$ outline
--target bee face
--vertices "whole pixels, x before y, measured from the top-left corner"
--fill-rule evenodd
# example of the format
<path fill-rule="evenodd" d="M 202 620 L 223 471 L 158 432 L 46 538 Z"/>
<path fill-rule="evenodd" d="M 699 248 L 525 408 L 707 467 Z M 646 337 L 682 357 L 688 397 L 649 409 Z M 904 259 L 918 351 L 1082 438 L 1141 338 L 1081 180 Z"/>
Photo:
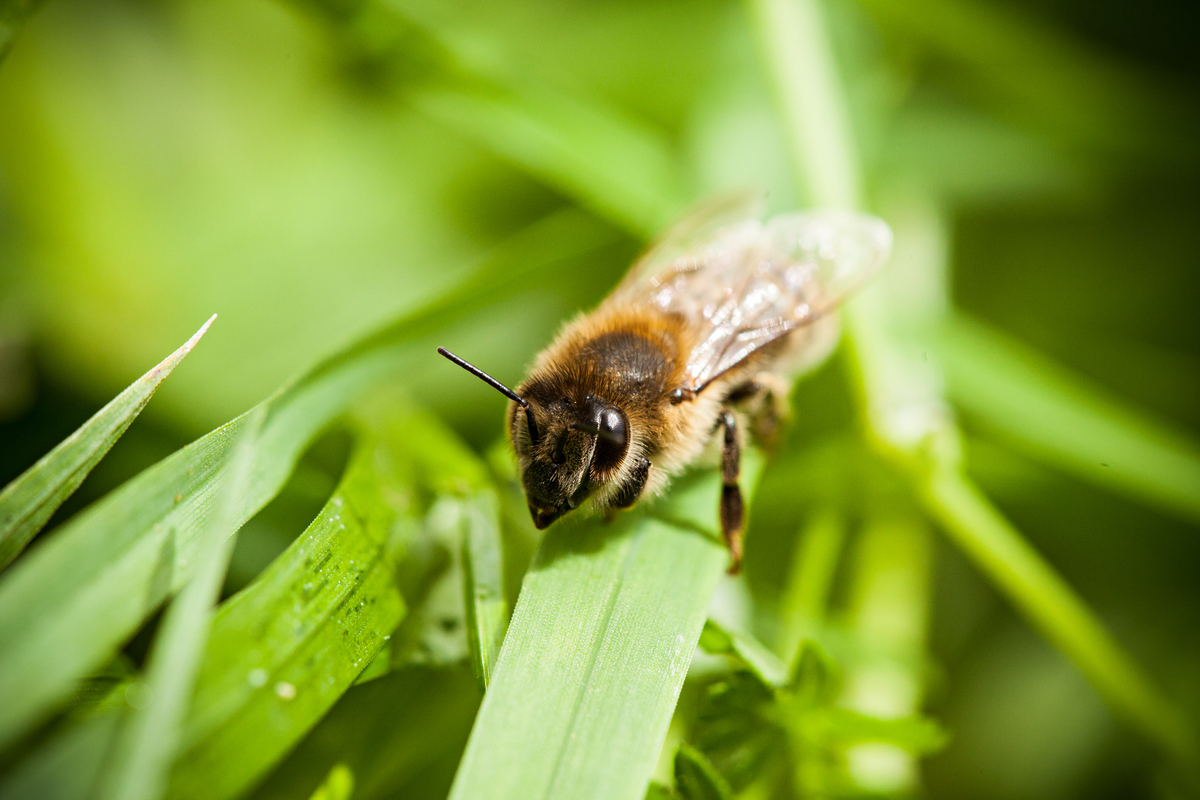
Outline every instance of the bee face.
<path fill-rule="evenodd" d="M 510 409 L 510 431 L 522 470 L 522 482 L 535 526 L 542 530 L 564 514 L 578 507 L 619 469 L 629 447 L 629 423 L 626 415 L 619 407 L 591 395 L 575 398 L 539 399 L 536 391 L 527 391 L 535 426 L 531 432 L 527 417 L 515 402 Z"/>

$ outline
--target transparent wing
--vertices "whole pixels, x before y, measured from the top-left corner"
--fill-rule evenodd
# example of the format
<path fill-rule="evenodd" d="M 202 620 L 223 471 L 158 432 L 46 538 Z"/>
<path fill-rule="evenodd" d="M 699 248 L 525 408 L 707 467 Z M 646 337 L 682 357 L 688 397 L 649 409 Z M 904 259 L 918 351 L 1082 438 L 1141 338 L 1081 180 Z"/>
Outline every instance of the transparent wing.
<path fill-rule="evenodd" d="M 659 252 L 657 247 L 640 260 L 618 289 L 619 301 L 647 303 L 684 316 L 698 325 L 698 342 L 689 356 L 687 371 L 692 389 L 699 391 L 760 348 L 832 311 L 881 267 L 891 249 L 891 231 L 881 219 L 850 212 L 818 211 L 780 215 L 766 222 L 750 219 L 719 225 L 699 237 L 684 235 L 678 240 L 687 246 Z"/>
<path fill-rule="evenodd" d="M 685 266 L 691 256 L 704 252 L 720 238 L 724 229 L 731 225 L 762 216 L 765 204 L 762 192 L 748 190 L 719 196 L 698 206 L 648 246 L 647 250 L 640 256 L 615 290 L 614 295 L 622 296 L 627 289 L 635 295 L 640 294 L 642 284 L 664 273 L 669 273 L 678 269 L 677 262 Z"/>

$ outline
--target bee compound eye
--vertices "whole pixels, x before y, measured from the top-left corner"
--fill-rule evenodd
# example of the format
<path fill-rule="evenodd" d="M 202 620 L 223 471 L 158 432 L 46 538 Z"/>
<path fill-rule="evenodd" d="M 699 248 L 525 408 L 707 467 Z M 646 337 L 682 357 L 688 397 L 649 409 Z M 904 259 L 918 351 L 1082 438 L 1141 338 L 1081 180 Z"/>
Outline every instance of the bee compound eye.
<path fill-rule="evenodd" d="M 600 431 L 607 435 L 606 437 L 611 443 L 623 446 L 627 440 L 627 423 L 624 414 L 617 409 L 607 408 L 600 413 L 598 422 Z"/>

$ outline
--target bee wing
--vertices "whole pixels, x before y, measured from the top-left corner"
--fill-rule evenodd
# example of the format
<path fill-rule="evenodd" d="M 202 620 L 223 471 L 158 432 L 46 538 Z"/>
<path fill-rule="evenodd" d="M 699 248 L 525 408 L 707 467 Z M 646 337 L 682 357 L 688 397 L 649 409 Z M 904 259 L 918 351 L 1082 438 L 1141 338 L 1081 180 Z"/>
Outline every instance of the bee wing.
<path fill-rule="evenodd" d="M 647 270 L 639 261 L 637 275 L 631 275 L 619 288 L 622 302 L 644 302 L 683 316 L 699 325 L 699 338 L 688 359 L 687 372 L 693 390 L 699 391 L 759 349 L 799 327 L 809 324 L 832 311 L 879 270 L 891 249 L 891 232 L 886 223 L 872 216 L 840 211 L 816 211 L 780 215 L 764 223 L 754 218 L 720 226 L 692 242 L 694 246 Z"/>
<path fill-rule="evenodd" d="M 700 205 L 651 243 L 634 264 L 613 293 L 624 298 L 627 291 L 634 296 L 639 295 L 646 282 L 665 277 L 678 269 L 677 262 L 688 262 L 689 258 L 704 252 L 720 238 L 724 229 L 733 224 L 762 217 L 765 196 L 760 192 L 747 190 L 719 196 Z"/>

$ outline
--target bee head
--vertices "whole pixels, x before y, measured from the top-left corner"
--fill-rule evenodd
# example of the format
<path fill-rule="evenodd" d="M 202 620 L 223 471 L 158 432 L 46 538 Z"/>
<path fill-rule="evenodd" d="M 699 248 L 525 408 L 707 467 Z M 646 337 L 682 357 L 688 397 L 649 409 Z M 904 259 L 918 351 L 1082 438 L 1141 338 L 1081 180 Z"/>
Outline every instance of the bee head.
<path fill-rule="evenodd" d="M 510 432 L 522 471 L 522 481 L 535 525 L 541 529 L 580 505 L 618 470 L 629 447 L 629 424 L 625 413 L 617 406 L 590 395 L 578 399 L 560 398 L 542 400 L 534 393 L 528 395 L 533 421 L 533 429 L 515 401 L 510 407 Z"/>
<path fill-rule="evenodd" d="M 547 387 L 535 385 L 526 388 L 523 396 L 440 346 L 439 353 L 491 385 L 511 400 L 508 416 L 510 434 L 522 471 L 522 481 L 535 525 L 542 530 L 563 515 L 581 505 L 594 490 L 616 474 L 629 448 L 630 436 L 628 418 L 619 407 L 589 394 L 576 397 L 564 397 Z"/>

